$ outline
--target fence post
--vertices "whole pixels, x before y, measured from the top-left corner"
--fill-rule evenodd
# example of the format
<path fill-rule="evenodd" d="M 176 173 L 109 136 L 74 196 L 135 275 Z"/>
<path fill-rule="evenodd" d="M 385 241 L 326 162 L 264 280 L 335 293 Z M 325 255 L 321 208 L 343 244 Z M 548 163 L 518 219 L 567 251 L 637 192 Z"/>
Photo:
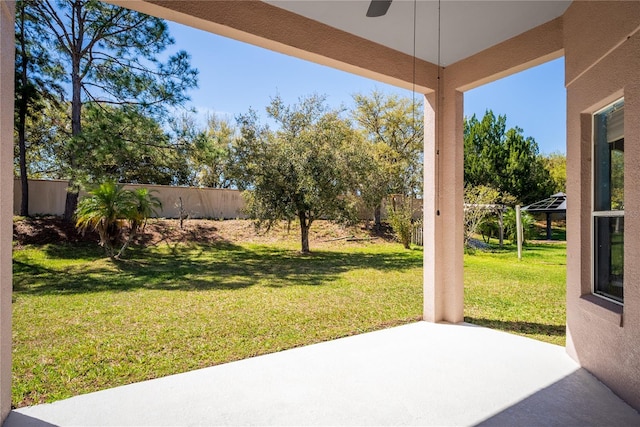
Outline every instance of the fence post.
<path fill-rule="evenodd" d="M 503 221 L 504 205 L 502 205 L 499 209 L 499 244 L 501 249 L 503 247 L 504 237 L 504 225 Z"/>
<path fill-rule="evenodd" d="M 516 205 L 516 223 L 517 245 L 518 259 L 521 260 L 522 256 L 522 248 L 523 234 L 521 216 L 521 209 L 520 205 Z"/>

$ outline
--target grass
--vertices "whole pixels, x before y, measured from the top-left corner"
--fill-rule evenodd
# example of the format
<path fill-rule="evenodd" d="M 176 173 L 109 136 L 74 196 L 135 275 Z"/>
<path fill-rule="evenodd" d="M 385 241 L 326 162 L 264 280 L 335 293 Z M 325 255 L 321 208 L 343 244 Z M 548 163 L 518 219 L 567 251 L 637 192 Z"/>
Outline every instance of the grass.
<path fill-rule="evenodd" d="M 298 254 L 298 243 L 234 244 L 224 241 L 213 244 L 166 244 L 132 251 L 126 260 L 111 263 L 95 244 L 27 246 L 14 252 L 13 405 L 20 406 L 49 402 L 84 393 L 190 370 L 418 320 L 422 314 L 422 250 L 405 250 L 397 243 L 358 243 L 326 245 L 307 257 Z M 565 330 L 565 244 L 531 244 L 526 247 L 523 260 L 518 262 L 514 248 L 465 255 L 465 321 L 563 345 Z"/>
<path fill-rule="evenodd" d="M 465 321 L 476 324 L 517 334 L 559 345 L 565 346 L 565 333 L 566 315 L 565 300 L 566 278 L 566 244 L 561 243 L 553 244 L 530 244 L 525 247 L 522 260 L 518 261 L 516 251 L 512 248 L 501 251 L 489 252 L 476 251 L 472 254 L 466 254 L 464 259 L 465 269 Z"/>
<path fill-rule="evenodd" d="M 128 260 L 114 263 L 105 258 L 101 249 L 92 245 L 48 245 L 21 249 L 14 252 L 13 405 L 20 406 L 52 401 L 105 388 L 186 371 L 253 356 L 418 320 L 422 312 L 422 250 L 407 251 L 397 244 L 363 244 L 319 250 L 310 256 L 299 256 L 296 244 L 257 245 L 220 243 L 213 245 L 168 245 L 135 250 Z"/>
<path fill-rule="evenodd" d="M 551 226 L 551 239 L 555 241 L 566 241 L 566 220 L 557 220 L 553 219 Z M 546 220 L 545 220 L 535 222 L 534 234 L 534 239 L 543 240 L 547 240 L 546 227 Z"/>

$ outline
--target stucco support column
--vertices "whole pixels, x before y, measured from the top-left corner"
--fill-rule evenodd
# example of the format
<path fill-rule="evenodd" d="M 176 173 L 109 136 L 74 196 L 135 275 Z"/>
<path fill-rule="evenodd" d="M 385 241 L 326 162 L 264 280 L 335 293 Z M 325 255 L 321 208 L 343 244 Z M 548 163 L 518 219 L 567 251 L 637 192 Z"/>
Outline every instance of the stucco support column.
<path fill-rule="evenodd" d="M 424 188 L 424 320 L 432 322 L 443 322 L 458 323 L 463 321 L 463 298 L 464 294 L 463 273 L 463 94 L 455 89 L 449 89 L 441 83 L 444 90 L 426 95 L 425 102 Z"/>
<path fill-rule="evenodd" d="M 5 420 L 11 408 L 11 367 L 12 333 L 11 322 L 12 300 L 12 224 L 13 202 L 13 126 L 14 116 L 13 112 L 14 92 L 14 2 L 2 1 L 0 5 L 0 423 Z"/>

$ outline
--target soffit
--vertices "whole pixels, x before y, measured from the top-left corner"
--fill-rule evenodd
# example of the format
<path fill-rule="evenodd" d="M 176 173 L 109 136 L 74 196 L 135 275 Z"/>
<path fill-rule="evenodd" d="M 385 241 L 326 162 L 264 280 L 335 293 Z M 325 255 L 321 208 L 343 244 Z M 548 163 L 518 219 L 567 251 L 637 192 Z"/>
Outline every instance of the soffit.
<path fill-rule="evenodd" d="M 385 16 L 374 18 L 365 17 L 370 0 L 263 0 L 269 4 L 363 38 L 376 43 L 432 63 L 447 66 L 477 53 L 563 15 L 571 1 L 561 0 L 532 1 L 518 0 L 488 1 L 480 0 L 471 1 L 444 0 L 440 2 L 427 0 L 394 0 Z M 415 12 L 415 45 L 414 40 L 414 8 Z"/>

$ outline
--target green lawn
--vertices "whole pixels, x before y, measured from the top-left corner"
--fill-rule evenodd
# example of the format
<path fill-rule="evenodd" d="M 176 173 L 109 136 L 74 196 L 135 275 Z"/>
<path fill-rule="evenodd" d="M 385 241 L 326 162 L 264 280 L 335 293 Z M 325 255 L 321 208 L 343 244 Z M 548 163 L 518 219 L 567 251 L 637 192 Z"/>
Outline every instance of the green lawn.
<path fill-rule="evenodd" d="M 559 345 L 565 345 L 565 334 L 566 312 L 565 306 L 566 270 L 566 244 L 562 243 L 529 245 L 524 248 L 522 261 L 518 261 L 516 251 L 512 248 L 501 251 L 491 252 L 477 251 L 473 254 L 465 254 L 465 318 L 467 322 L 515 333 Z"/>
<path fill-rule="evenodd" d="M 422 312 L 422 250 L 405 251 L 399 244 L 355 244 L 317 251 L 311 256 L 298 255 L 298 244 L 236 245 L 226 244 L 162 246 L 134 251 L 126 260 L 115 264 L 104 258 L 102 250 L 94 245 L 49 245 L 18 250 L 14 252 L 13 405 L 20 406 L 54 400 L 105 388 L 204 367 L 248 357 L 418 320 Z"/>
<path fill-rule="evenodd" d="M 255 244 L 166 244 L 130 252 L 127 260 L 114 263 L 105 258 L 101 249 L 92 244 L 30 246 L 14 251 L 13 404 L 19 406 L 52 401 L 87 392 L 176 373 L 418 320 L 422 313 L 422 250 L 405 251 L 398 243 L 343 243 L 317 249 L 312 256 L 299 256 L 297 241 L 285 243 Z M 564 244 L 528 246 L 520 263 L 513 249 L 490 253 L 478 251 L 465 257 L 465 315 L 467 321 L 564 345 L 564 300 L 565 248 Z"/>

